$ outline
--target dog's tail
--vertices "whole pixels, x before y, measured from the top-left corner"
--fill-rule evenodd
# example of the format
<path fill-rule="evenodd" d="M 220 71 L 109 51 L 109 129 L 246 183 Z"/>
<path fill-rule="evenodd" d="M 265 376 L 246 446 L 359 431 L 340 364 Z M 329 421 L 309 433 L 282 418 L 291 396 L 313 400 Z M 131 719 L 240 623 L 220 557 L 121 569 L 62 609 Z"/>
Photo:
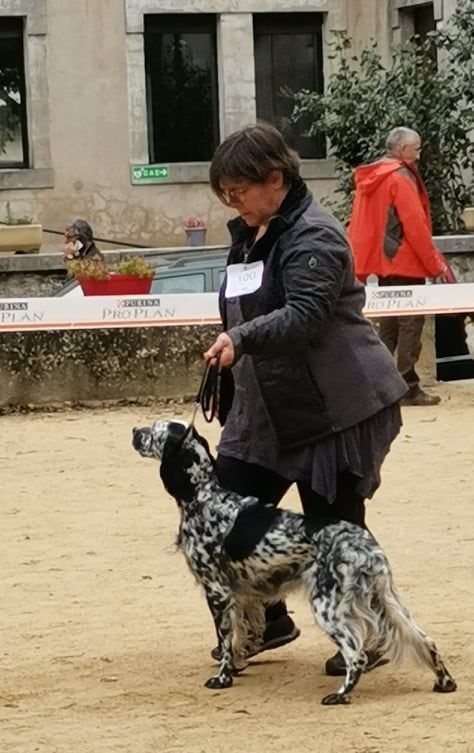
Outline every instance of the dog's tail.
<path fill-rule="evenodd" d="M 408 611 L 402 603 L 396 589 L 390 571 L 375 576 L 372 609 L 377 613 L 378 631 L 378 637 L 370 647 L 400 665 L 408 655 L 422 665 L 432 667 L 433 661 L 430 651 L 431 647 L 431 642 L 426 635 L 413 621 Z"/>

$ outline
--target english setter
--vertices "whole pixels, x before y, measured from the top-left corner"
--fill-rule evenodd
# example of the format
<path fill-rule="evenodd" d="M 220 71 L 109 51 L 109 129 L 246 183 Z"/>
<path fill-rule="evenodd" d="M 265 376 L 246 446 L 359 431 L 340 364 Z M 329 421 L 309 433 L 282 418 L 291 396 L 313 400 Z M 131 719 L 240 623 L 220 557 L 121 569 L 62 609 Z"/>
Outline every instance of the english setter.
<path fill-rule="evenodd" d="M 346 666 L 346 676 L 339 690 L 324 697 L 322 703 L 328 705 L 347 703 L 351 692 L 367 666 L 367 650 L 400 662 L 408 649 L 423 664 L 431 668 L 437 677 L 432 690 L 445 693 L 455 691 L 456 684 L 443 663 L 435 645 L 413 621 L 397 595 L 386 556 L 368 531 L 348 522 L 312 519 L 294 512 L 262 505 L 254 498 L 245 498 L 221 488 L 214 471 L 213 460 L 206 441 L 183 422 L 161 420 L 151 426 L 133 429 L 133 446 L 143 456 L 161 460 L 160 474 L 166 489 L 177 501 L 181 517 L 178 542 L 194 575 L 203 587 L 215 622 L 221 653 L 219 673 L 206 681 L 207 688 L 220 689 L 232 686 L 233 675 L 245 668 L 247 658 L 257 653 L 264 629 L 264 605 L 284 598 L 295 588 L 302 587 L 306 590 L 315 619 L 342 652 Z"/>

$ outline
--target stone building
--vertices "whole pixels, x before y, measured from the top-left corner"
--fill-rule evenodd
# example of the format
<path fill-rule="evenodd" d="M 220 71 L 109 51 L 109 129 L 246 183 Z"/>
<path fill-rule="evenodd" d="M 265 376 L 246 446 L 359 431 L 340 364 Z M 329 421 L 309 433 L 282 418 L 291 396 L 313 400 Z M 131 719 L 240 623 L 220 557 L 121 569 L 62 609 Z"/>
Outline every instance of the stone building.
<path fill-rule="evenodd" d="M 417 31 L 422 33 L 446 21 L 456 0 L 257 0 L 21 0 L 0 0 L 0 123 L 8 123 L 10 136 L 0 153 L 0 221 L 28 217 L 49 229 L 61 230 L 69 219 L 80 216 L 88 220 L 99 237 L 151 245 L 185 245 L 183 222 L 188 215 L 199 215 L 208 225 L 207 243 L 223 243 L 227 211 L 215 200 L 207 185 L 208 161 L 213 149 L 227 134 L 259 117 L 281 123 L 291 105 L 280 95 L 281 87 L 321 89 L 330 71 L 328 43 L 336 30 L 346 30 L 353 40 L 356 53 L 374 37 L 387 57 L 391 42 Z M 318 198 L 330 194 L 334 185 L 332 160 L 326 158 L 324 139 L 307 139 L 286 126 L 286 135 L 303 156 L 303 173 Z"/>

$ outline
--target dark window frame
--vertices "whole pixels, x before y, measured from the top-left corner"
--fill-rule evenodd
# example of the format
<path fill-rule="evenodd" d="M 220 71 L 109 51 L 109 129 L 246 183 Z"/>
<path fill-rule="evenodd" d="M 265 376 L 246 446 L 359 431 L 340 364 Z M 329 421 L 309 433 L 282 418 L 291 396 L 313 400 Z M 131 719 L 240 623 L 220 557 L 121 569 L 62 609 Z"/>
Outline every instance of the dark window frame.
<path fill-rule="evenodd" d="M 428 33 L 436 29 L 436 21 L 434 15 L 434 7 L 433 2 L 428 2 L 425 4 L 411 7 L 411 10 L 413 19 L 414 33 L 423 37 Z"/>
<path fill-rule="evenodd" d="M 257 117 L 268 120 L 282 130 L 275 112 L 277 108 L 272 106 L 273 114 L 263 113 L 261 103 L 259 103 L 259 79 L 262 73 L 258 70 L 259 64 L 259 56 L 263 53 L 259 52 L 258 37 L 297 34 L 312 34 L 314 50 L 312 75 L 314 80 L 309 88 L 322 93 L 324 89 L 323 27 L 324 19 L 324 14 L 320 12 L 312 12 L 292 13 L 278 12 L 272 13 L 254 12 L 253 17 L 253 29 L 255 56 L 255 78 Z M 326 139 L 322 134 L 306 140 L 306 145 L 311 146 L 312 153 L 307 155 L 301 154 L 303 159 L 326 159 Z M 285 134 L 289 143 L 299 151 L 297 144 L 292 144 L 290 138 Z M 272 98 L 279 96 L 275 89 Z M 304 130 L 301 126 L 298 130 Z"/>
<path fill-rule="evenodd" d="M 144 15 L 144 44 L 146 87 L 148 144 L 149 159 L 150 164 L 161 163 L 177 164 L 209 161 L 220 140 L 218 64 L 217 55 L 217 15 L 210 13 L 189 14 L 173 13 L 165 14 L 151 13 Z M 159 83 L 153 80 L 152 62 L 150 52 L 150 47 L 153 37 L 171 33 L 176 34 L 209 34 L 212 48 L 210 103 L 212 110 L 212 121 L 210 127 L 210 140 L 208 154 L 204 157 L 197 155 L 195 159 L 170 159 L 165 155 L 160 155 L 154 128 L 154 87 L 158 87 Z"/>
<path fill-rule="evenodd" d="M 0 15 L 0 44 L 2 39 L 8 38 L 16 39 L 18 43 L 17 58 L 18 62 L 19 82 L 20 104 L 20 120 L 23 160 L 19 161 L 9 160 L 2 160 L 2 156 L 0 153 L 0 170 L 21 169 L 29 169 L 29 148 L 26 91 L 25 47 L 24 43 L 26 18 L 23 16 L 4 16 Z"/>

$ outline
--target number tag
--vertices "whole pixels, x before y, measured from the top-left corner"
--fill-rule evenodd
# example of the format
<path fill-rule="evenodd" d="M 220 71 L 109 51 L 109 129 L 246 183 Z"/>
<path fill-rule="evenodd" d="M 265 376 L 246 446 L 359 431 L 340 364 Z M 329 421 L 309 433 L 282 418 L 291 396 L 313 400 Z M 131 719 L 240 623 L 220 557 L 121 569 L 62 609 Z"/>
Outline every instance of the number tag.
<path fill-rule="evenodd" d="M 229 265 L 226 270 L 227 274 L 227 282 L 226 286 L 225 297 L 229 298 L 253 293 L 261 287 L 264 267 L 264 262 L 261 260 L 248 264 L 239 264 Z"/>

